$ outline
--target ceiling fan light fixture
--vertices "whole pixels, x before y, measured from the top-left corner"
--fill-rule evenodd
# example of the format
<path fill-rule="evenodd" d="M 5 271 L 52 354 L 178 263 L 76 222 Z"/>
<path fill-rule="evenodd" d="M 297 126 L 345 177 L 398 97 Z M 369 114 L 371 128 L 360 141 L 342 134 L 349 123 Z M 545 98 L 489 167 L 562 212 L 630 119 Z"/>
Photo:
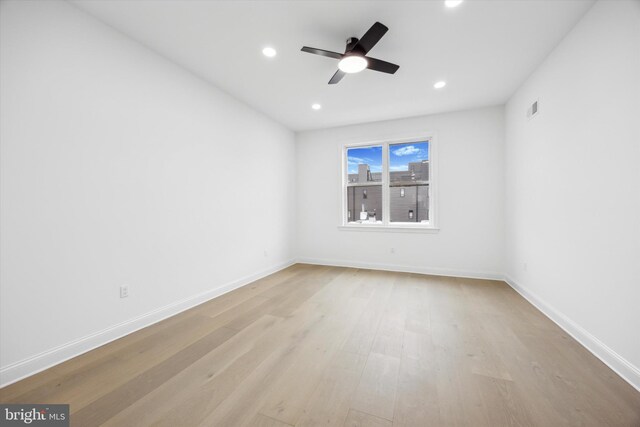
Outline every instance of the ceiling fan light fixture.
<path fill-rule="evenodd" d="M 277 55 L 277 51 L 272 47 L 265 47 L 262 51 L 263 55 L 270 58 L 274 57 Z"/>
<path fill-rule="evenodd" d="M 458 6 L 464 1 L 462 0 L 445 0 L 445 6 L 449 8 L 453 8 Z"/>
<path fill-rule="evenodd" d="M 366 68 L 370 70 L 390 74 L 394 74 L 399 68 L 399 66 L 379 59 L 366 57 L 367 53 L 378 43 L 388 30 L 388 28 L 379 22 L 375 22 L 360 39 L 353 37 L 348 38 L 346 42 L 345 54 L 307 46 L 302 47 L 300 51 L 329 58 L 339 60 L 338 69 L 329 80 L 328 84 L 333 85 L 339 83 L 346 75 L 360 72 Z"/>
<path fill-rule="evenodd" d="M 338 68 L 342 71 L 349 74 L 353 73 L 357 73 L 363 71 L 368 65 L 367 59 L 362 56 L 358 55 L 349 55 L 340 60 L 338 64 Z"/>

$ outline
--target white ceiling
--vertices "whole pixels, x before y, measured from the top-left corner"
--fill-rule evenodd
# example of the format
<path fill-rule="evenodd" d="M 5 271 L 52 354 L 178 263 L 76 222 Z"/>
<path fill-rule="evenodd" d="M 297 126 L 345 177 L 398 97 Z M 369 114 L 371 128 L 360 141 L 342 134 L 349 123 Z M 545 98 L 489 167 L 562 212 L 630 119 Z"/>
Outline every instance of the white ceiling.
<path fill-rule="evenodd" d="M 467 0 L 456 9 L 445 8 L 443 0 L 421 1 L 319 1 L 93 0 L 72 0 L 77 6 L 205 79 L 293 130 L 303 130 L 503 104 L 526 78 L 589 8 L 594 0 Z M 336 60 L 299 52 L 303 45 L 342 52 L 349 36 L 361 37 L 376 20 L 389 27 L 389 31 L 371 51 L 370 56 L 399 64 L 400 68 L 394 76 L 367 70 L 355 75 L 348 75 L 337 85 L 326 84 L 338 66 Z M 260 53 L 267 44 L 277 49 L 278 55 L 270 60 Z M 443 90 L 434 90 L 433 83 L 445 79 L 448 84 Z M 319 111 L 311 110 L 310 105 L 317 102 L 324 107 Z"/>

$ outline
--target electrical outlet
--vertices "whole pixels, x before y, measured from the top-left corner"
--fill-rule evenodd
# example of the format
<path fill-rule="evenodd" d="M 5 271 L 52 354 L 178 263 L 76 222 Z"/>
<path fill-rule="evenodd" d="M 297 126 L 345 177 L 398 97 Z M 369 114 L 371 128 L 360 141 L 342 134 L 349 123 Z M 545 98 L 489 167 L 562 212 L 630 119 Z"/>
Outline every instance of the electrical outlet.
<path fill-rule="evenodd" d="M 390 249 L 390 253 L 393 254 L 395 254 L 395 248 L 391 247 Z"/>
<path fill-rule="evenodd" d="M 264 250 L 263 254 L 264 252 L 264 257 L 268 257 L 268 252 L 269 251 L 265 250 Z"/>
<path fill-rule="evenodd" d="M 120 298 L 124 298 L 128 297 L 129 293 L 129 286 L 127 285 L 124 285 L 120 286 Z"/>
<path fill-rule="evenodd" d="M 527 263 L 523 263 L 523 271 L 524 271 L 526 272 L 528 268 L 528 267 Z"/>

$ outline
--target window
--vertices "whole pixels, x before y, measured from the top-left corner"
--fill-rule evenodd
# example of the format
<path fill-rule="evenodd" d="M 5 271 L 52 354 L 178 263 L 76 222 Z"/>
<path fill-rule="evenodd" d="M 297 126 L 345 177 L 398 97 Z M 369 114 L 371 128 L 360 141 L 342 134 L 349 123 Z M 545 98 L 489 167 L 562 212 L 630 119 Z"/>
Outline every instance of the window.
<path fill-rule="evenodd" d="M 379 228 L 434 228 L 433 195 L 433 175 L 432 166 L 433 144 L 431 138 L 421 138 L 408 141 L 401 141 L 378 144 L 350 146 L 344 147 L 343 159 L 346 173 L 343 179 L 344 202 L 343 215 L 343 225 L 352 227 L 375 226 Z"/>

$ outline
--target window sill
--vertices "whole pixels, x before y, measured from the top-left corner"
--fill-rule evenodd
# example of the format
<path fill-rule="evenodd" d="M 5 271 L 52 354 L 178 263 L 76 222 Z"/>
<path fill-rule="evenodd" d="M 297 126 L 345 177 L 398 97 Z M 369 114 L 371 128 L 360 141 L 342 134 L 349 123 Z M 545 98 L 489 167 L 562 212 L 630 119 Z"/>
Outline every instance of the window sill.
<path fill-rule="evenodd" d="M 379 224 L 355 224 L 351 225 L 339 225 L 337 229 L 344 231 L 364 231 L 383 232 L 406 233 L 438 233 L 440 229 L 439 228 L 426 225 L 389 225 L 387 226 Z"/>

